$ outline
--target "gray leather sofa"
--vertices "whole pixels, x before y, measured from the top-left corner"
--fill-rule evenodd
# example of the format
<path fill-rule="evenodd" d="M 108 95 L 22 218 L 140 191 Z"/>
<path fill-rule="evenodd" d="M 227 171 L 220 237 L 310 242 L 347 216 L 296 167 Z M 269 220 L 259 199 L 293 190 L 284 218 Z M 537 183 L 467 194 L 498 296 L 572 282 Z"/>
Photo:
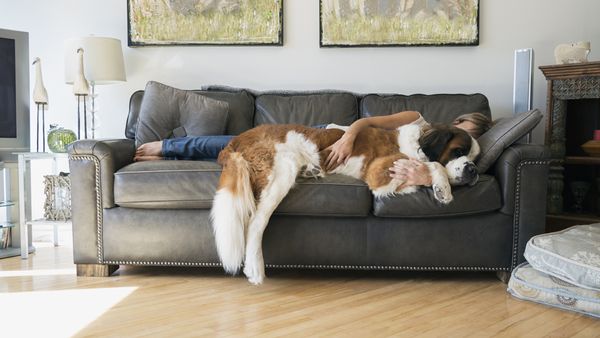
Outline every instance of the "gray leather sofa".
<path fill-rule="evenodd" d="M 505 150 L 492 168 L 473 187 L 455 187 L 453 202 L 446 206 L 436 204 L 429 189 L 424 188 L 414 194 L 388 198 L 373 198 L 365 184 L 349 177 L 334 175 L 319 180 L 301 179 L 277 209 L 265 233 L 263 245 L 266 267 L 292 268 L 498 271 L 504 276 L 523 261 L 523 252 L 528 238 L 544 231 L 549 151 L 541 145 L 515 144 Z M 214 243 L 209 214 L 220 173 L 220 166 L 211 161 L 173 161 L 133 162 L 136 123 L 143 91 L 132 94 L 124 140 L 83 140 L 75 142 L 69 149 L 72 190 L 74 257 L 80 275 L 108 275 L 120 265 L 175 266 L 211 267 L 220 265 Z M 490 115 L 488 100 L 482 94 L 464 95 L 453 94 L 431 95 L 357 95 L 345 92 L 254 92 L 216 88 L 200 91 L 210 97 L 227 101 L 230 109 L 227 133 L 237 134 L 256 125 L 267 123 L 296 123 L 311 125 L 332 122 L 346 126 L 359 117 L 387 114 L 408 109 L 419 110 L 429 122 L 449 122 L 462 113 L 477 111 Z"/>

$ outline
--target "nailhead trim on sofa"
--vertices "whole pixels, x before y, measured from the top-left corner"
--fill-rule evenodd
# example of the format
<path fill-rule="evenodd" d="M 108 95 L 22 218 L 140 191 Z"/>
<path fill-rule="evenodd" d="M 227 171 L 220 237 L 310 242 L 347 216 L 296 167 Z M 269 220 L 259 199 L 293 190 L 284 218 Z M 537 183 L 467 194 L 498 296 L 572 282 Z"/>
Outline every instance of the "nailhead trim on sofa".
<path fill-rule="evenodd" d="M 102 230 L 103 219 L 102 206 L 101 202 L 102 200 L 101 192 L 100 173 L 100 160 L 96 156 L 88 155 L 71 155 L 68 160 L 79 161 L 93 161 L 95 168 L 95 179 L 96 201 L 97 227 L 97 253 L 98 263 L 102 264 L 103 251 Z"/>
<path fill-rule="evenodd" d="M 509 269 L 504 267 L 424 267 L 402 266 L 390 266 L 360 265 L 323 265 L 319 264 L 315 265 L 291 264 L 266 264 L 266 268 L 280 268 L 287 269 L 291 268 L 312 269 L 342 269 L 365 270 L 404 270 L 427 271 L 509 271 Z M 213 267 L 221 267 L 222 263 L 188 262 L 166 262 L 144 261 L 104 261 L 103 264 L 126 265 L 164 266 L 190 266 Z"/>
<path fill-rule="evenodd" d="M 515 207 L 513 225 L 513 253 L 510 272 L 517 266 L 518 254 L 519 237 L 520 205 L 520 198 L 521 176 L 521 171 L 524 166 L 529 165 L 547 165 L 551 162 L 548 160 L 521 160 L 517 168 L 517 173 L 515 193 Z"/>

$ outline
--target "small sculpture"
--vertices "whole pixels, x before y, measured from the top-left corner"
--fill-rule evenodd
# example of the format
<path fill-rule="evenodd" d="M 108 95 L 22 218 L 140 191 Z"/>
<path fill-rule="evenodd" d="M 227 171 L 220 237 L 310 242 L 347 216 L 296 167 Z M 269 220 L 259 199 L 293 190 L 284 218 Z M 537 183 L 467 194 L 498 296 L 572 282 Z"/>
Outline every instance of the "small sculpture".
<path fill-rule="evenodd" d="M 78 115 L 77 117 L 78 133 L 77 132 L 78 139 L 81 139 L 81 123 L 80 118 L 81 114 L 80 109 L 81 102 L 81 98 L 83 98 L 83 107 L 84 129 L 84 138 L 87 139 L 87 108 L 86 99 L 90 92 L 88 82 L 84 74 L 84 67 L 83 56 L 84 52 L 83 48 L 78 48 L 77 51 L 78 59 L 76 76 L 75 77 L 73 87 L 73 92 L 77 97 L 78 109 L 77 113 Z"/>
<path fill-rule="evenodd" d="M 554 51 L 555 59 L 555 63 L 559 64 L 583 63 L 588 61 L 587 57 L 591 50 L 589 41 L 582 41 L 578 42 L 569 44 L 561 44 L 556 47 Z"/>
<path fill-rule="evenodd" d="M 36 104 L 37 108 L 37 132 L 36 151 L 39 152 L 40 150 L 39 144 L 40 126 L 40 107 L 42 114 L 42 130 L 43 148 L 43 152 L 45 152 L 45 108 L 48 104 L 48 94 L 43 82 L 41 66 L 41 59 L 37 56 L 32 64 L 35 66 L 35 71 L 36 75 L 33 93 L 33 99 Z"/>

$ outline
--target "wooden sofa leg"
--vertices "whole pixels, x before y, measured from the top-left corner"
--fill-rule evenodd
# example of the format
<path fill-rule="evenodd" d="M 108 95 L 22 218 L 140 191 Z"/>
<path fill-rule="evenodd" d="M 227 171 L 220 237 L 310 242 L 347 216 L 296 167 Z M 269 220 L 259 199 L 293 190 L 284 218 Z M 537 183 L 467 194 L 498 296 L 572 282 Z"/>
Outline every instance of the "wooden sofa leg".
<path fill-rule="evenodd" d="M 84 277 L 108 277 L 118 269 L 119 265 L 94 264 L 77 264 L 76 266 L 77 276 Z"/>
<path fill-rule="evenodd" d="M 496 274 L 498 279 L 503 282 L 503 283 L 508 284 L 509 280 L 511 276 L 511 273 L 507 271 L 497 271 Z"/>

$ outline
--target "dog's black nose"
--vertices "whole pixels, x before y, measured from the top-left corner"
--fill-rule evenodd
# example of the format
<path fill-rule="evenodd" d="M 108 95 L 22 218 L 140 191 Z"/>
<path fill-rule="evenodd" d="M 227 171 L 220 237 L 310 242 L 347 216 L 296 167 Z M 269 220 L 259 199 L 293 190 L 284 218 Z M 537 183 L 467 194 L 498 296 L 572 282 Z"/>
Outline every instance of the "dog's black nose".
<path fill-rule="evenodd" d="M 478 171 L 476 166 L 472 163 L 467 163 L 464 170 L 466 175 L 467 176 L 471 178 L 476 176 L 478 175 Z"/>

